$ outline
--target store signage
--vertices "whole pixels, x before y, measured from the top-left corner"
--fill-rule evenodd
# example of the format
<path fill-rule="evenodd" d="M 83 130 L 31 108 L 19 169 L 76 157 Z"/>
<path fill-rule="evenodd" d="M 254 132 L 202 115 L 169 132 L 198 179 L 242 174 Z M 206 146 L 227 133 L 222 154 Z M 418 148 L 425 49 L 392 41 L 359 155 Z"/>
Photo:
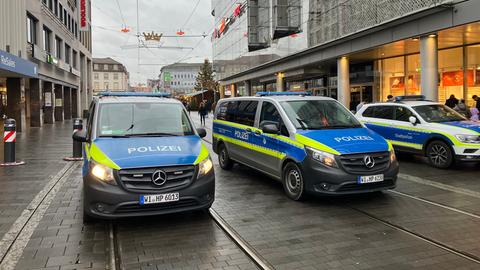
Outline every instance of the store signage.
<path fill-rule="evenodd" d="M 171 80 L 171 73 L 169 72 L 165 72 L 164 75 L 164 81 L 166 82 L 170 82 Z"/>
<path fill-rule="evenodd" d="M 225 34 L 228 30 L 231 25 L 235 22 L 238 17 L 242 16 L 245 12 L 247 4 L 243 3 L 244 4 L 237 4 L 232 15 L 230 17 L 222 18 L 222 19 L 218 28 L 215 28 L 213 34 L 212 33 L 212 38 L 220 38 L 222 34 Z"/>
<path fill-rule="evenodd" d="M 46 61 L 47 59 L 47 63 L 53 64 L 56 65 L 58 64 L 58 59 L 53 56 L 49 54 L 48 53 L 46 57 L 47 57 Z"/>
<path fill-rule="evenodd" d="M 37 65 L 31 62 L 21 58 L 9 53 L 0 50 L 0 70 L 5 70 L 22 75 L 33 77 L 38 77 L 37 70 Z"/>
<path fill-rule="evenodd" d="M 87 0 L 80 0 L 79 3 L 80 3 L 79 12 L 79 20 L 80 24 L 79 31 L 89 31 L 88 26 L 88 17 L 87 4 Z"/>

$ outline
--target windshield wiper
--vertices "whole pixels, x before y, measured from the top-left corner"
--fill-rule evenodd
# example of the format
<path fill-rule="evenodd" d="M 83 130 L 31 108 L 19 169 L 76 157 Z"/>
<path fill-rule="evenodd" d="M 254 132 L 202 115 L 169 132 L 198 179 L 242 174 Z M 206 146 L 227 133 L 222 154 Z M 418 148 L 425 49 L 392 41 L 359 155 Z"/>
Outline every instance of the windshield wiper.
<path fill-rule="evenodd" d="M 118 134 L 116 135 L 101 135 L 98 137 L 102 137 L 117 138 L 124 138 L 128 136 L 123 134 Z"/>
<path fill-rule="evenodd" d="M 174 136 L 179 136 L 181 135 L 171 133 L 153 132 L 149 133 L 140 133 L 128 134 L 128 136 L 136 136 L 155 137 Z"/>

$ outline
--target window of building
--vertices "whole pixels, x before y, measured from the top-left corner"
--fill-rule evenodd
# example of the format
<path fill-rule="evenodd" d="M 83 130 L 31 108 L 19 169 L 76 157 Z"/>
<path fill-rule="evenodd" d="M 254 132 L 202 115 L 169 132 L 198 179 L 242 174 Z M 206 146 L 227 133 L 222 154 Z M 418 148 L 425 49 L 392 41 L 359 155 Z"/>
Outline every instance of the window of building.
<path fill-rule="evenodd" d="M 114 73 L 113 76 L 114 80 L 118 80 L 119 78 L 119 74 L 118 73 Z"/>
<path fill-rule="evenodd" d="M 29 14 L 27 14 L 27 42 L 31 44 L 37 44 L 37 20 Z"/>
<path fill-rule="evenodd" d="M 480 96 L 480 45 L 467 46 L 467 59 L 468 67 L 467 65 L 468 75 L 468 80 L 471 80 L 472 75 L 474 79 L 473 83 L 467 83 L 467 89 L 465 99 L 466 104 L 467 104 L 471 107 L 475 106 L 474 100 L 471 98 L 475 95 Z"/>
<path fill-rule="evenodd" d="M 70 60 L 71 56 L 70 58 L 71 49 L 69 45 L 65 43 L 65 61 L 68 65 L 69 64 L 71 63 L 71 58 Z"/>
<path fill-rule="evenodd" d="M 43 30 L 43 48 L 47 53 L 51 53 L 51 33 L 52 33 L 48 28 L 44 27 Z"/>
<path fill-rule="evenodd" d="M 106 83 L 104 83 L 104 89 L 107 90 L 109 89 L 109 85 L 106 81 Z"/>
<path fill-rule="evenodd" d="M 73 50 L 72 51 L 72 65 L 76 70 L 77 68 L 77 59 L 78 55 L 77 51 Z"/>
<path fill-rule="evenodd" d="M 75 36 L 78 40 L 78 26 L 77 22 L 75 22 L 74 26 L 75 30 L 74 28 L 75 34 Z"/>
<path fill-rule="evenodd" d="M 119 69 L 118 65 L 113 65 L 113 69 L 117 71 Z"/>
<path fill-rule="evenodd" d="M 99 69 L 99 65 L 98 64 L 94 64 L 94 69 L 97 70 Z"/>
<path fill-rule="evenodd" d="M 109 73 L 104 73 L 104 79 L 107 80 L 109 79 Z"/>
<path fill-rule="evenodd" d="M 97 90 L 100 88 L 99 84 L 100 83 L 96 82 L 94 84 L 94 89 Z"/>
<path fill-rule="evenodd" d="M 103 67 L 104 70 L 108 70 L 108 65 L 106 64 L 104 64 Z"/>
<path fill-rule="evenodd" d="M 99 74 L 96 72 L 94 72 L 94 79 L 99 79 Z"/>
<path fill-rule="evenodd" d="M 55 56 L 56 58 L 61 59 L 62 57 L 61 58 L 62 52 L 62 40 L 58 37 L 56 35 L 55 40 Z"/>
<path fill-rule="evenodd" d="M 119 86 L 118 82 L 114 82 L 114 90 L 120 90 L 119 87 Z"/>
<path fill-rule="evenodd" d="M 67 21 L 68 17 L 66 16 L 68 16 L 66 8 L 65 10 L 64 8 L 63 13 L 64 13 L 63 20 L 64 25 L 67 26 Z"/>
<path fill-rule="evenodd" d="M 63 15 L 64 11 L 63 6 L 60 2 L 59 5 L 59 15 L 60 21 L 64 22 L 63 21 L 64 16 Z"/>
<path fill-rule="evenodd" d="M 54 0 L 53 3 L 53 7 L 55 16 L 59 17 L 58 16 L 58 0 Z"/>
<path fill-rule="evenodd" d="M 43 4 L 46 5 L 47 5 L 47 0 L 42 0 Z"/>
<path fill-rule="evenodd" d="M 70 32 L 71 30 L 71 18 L 70 14 L 66 15 L 68 16 L 67 23 L 67 27 L 69 30 Z"/>
<path fill-rule="evenodd" d="M 48 0 L 48 7 L 53 13 L 53 0 Z"/>

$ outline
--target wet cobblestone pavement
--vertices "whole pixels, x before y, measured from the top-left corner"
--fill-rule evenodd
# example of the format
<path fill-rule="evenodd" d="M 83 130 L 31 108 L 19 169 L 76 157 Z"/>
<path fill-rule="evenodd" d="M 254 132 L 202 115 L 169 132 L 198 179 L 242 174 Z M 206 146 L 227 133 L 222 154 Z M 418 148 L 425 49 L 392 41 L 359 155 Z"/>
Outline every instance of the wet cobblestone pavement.
<path fill-rule="evenodd" d="M 284 195 L 281 184 L 244 166 L 236 165 L 232 171 L 220 170 L 215 155 L 211 151 L 214 160 L 217 180 L 216 201 L 212 207 L 228 224 L 261 258 L 277 269 L 480 269 L 480 263 L 480 195 L 480 187 L 478 183 L 479 164 L 458 165 L 450 170 L 439 170 L 428 167 L 421 159 L 401 156 L 401 175 L 396 191 L 345 197 L 311 198 L 304 202 L 293 202 Z M 113 269 L 186 269 L 258 269 L 253 261 L 206 212 L 198 212 L 84 224 L 82 220 L 82 181 L 78 163 L 60 177 L 53 197 L 26 240 L 17 256 L 16 269 Z M 2 214 L 0 232 L 4 235 L 38 193 L 67 165 L 59 158 L 69 154 L 71 128 L 68 123 L 49 130 L 49 126 L 32 135 L 29 149 L 18 150 L 28 160 L 22 172 L 0 169 L 1 182 L 9 187 L 11 193 L 3 188 L 0 207 Z M 57 147 L 50 152 L 42 152 L 40 143 Z M 44 139 L 32 140 L 41 133 L 46 134 Z M 2 266 L 14 268 L 2 258 Z M 206 141 L 211 140 L 209 129 Z M 44 160 L 34 153 L 42 153 Z M 8 258 L 15 258 L 10 250 Z M 198 117 L 192 113 L 192 117 L 198 122 Z"/>

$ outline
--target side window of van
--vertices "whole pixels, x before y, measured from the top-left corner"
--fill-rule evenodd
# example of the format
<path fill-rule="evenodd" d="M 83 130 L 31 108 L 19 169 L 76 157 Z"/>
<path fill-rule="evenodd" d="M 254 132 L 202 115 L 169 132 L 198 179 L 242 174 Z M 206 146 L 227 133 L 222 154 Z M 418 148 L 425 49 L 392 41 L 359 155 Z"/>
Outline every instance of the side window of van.
<path fill-rule="evenodd" d="M 218 120 L 222 120 L 226 121 L 227 106 L 229 102 L 223 102 L 217 107 L 216 112 L 217 110 L 216 117 Z"/>
<path fill-rule="evenodd" d="M 266 125 L 270 124 L 274 124 L 278 127 L 279 127 L 281 131 L 281 135 L 287 136 L 288 137 L 289 136 L 288 131 L 285 126 L 277 109 L 272 103 L 268 102 L 263 102 L 261 111 L 259 127 L 261 129 Z"/>
<path fill-rule="evenodd" d="M 238 111 L 236 119 L 236 123 L 254 127 L 255 116 L 257 109 L 258 105 L 258 101 L 240 101 L 238 107 Z"/>
<path fill-rule="evenodd" d="M 228 102 L 227 107 L 225 119 L 225 121 L 234 122 L 236 122 L 238 105 L 239 102 L 237 101 L 230 101 L 232 102 Z"/>

